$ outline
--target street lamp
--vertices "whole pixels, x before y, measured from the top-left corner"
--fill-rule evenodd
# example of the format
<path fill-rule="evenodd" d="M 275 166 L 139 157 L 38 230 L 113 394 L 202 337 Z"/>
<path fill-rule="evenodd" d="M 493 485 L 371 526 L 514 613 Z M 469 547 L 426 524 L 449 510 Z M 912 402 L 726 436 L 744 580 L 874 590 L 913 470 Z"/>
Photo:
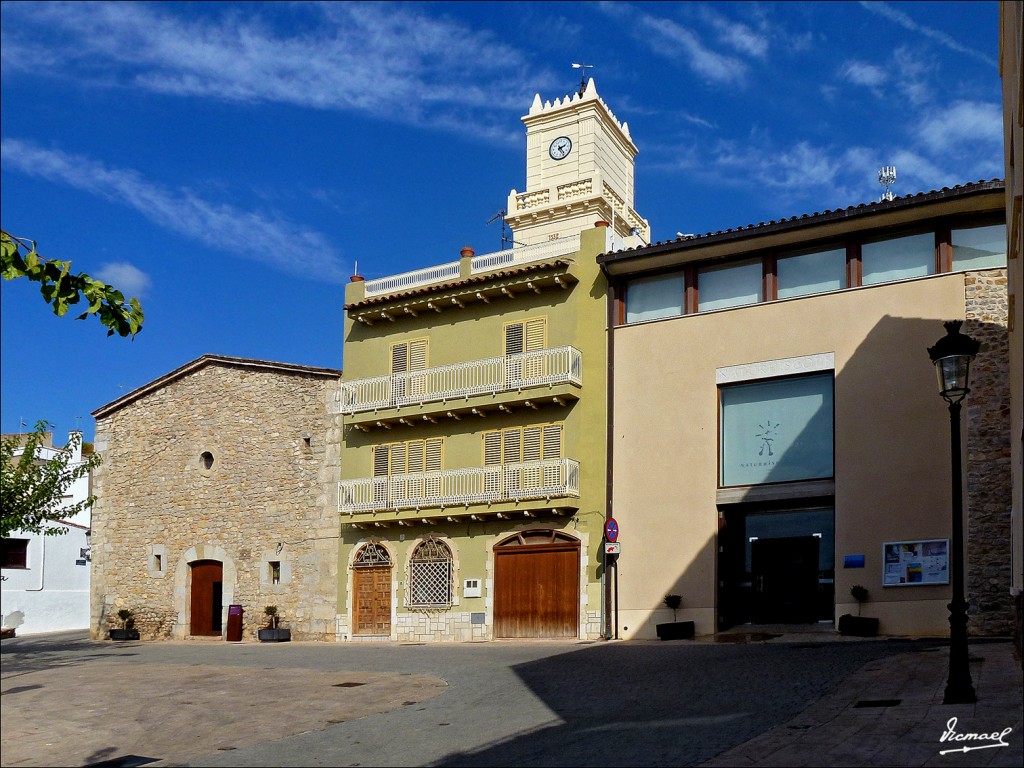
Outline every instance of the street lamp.
<path fill-rule="evenodd" d="M 960 427 L 961 404 L 969 391 L 969 375 L 971 362 L 979 350 L 980 342 L 959 332 L 963 321 L 950 321 L 943 324 L 948 334 L 927 351 L 936 369 L 940 394 L 949 405 L 952 464 L 952 520 L 951 563 L 952 601 L 948 606 L 950 613 L 950 657 L 948 678 L 943 700 L 945 704 L 974 703 L 977 699 L 970 673 L 967 638 L 968 606 L 964 595 L 962 475 Z"/>

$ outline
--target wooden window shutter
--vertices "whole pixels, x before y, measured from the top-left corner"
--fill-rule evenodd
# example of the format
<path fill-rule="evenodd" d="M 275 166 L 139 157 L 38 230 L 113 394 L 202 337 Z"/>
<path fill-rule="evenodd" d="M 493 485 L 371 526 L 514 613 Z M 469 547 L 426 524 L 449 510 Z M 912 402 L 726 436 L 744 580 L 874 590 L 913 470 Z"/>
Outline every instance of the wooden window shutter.
<path fill-rule="evenodd" d="M 524 351 L 524 323 L 513 323 L 505 326 L 505 355 L 519 354 Z"/>
<path fill-rule="evenodd" d="M 407 471 L 411 473 L 425 472 L 424 465 L 425 444 L 423 440 L 414 440 L 407 443 Z"/>
<path fill-rule="evenodd" d="M 373 447 L 373 473 L 375 477 L 385 476 L 389 474 L 390 463 L 389 465 L 390 445 L 378 445 Z"/>
<path fill-rule="evenodd" d="M 409 369 L 409 344 L 406 342 L 391 345 L 391 374 L 406 373 Z"/>
<path fill-rule="evenodd" d="M 501 464 L 501 432 L 497 431 L 484 433 L 484 462 L 485 466 L 495 466 Z"/>
<path fill-rule="evenodd" d="M 535 318 L 525 322 L 525 342 L 523 351 L 530 352 L 544 349 L 546 345 L 546 318 Z"/>
<path fill-rule="evenodd" d="M 542 448 L 541 443 L 543 434 L 541 427 L 528 427 L 523 429 L 523 441 L 522 460 L 525 462 L 540 461 L 542 457 Z"/>
<path fill-rule="evenodd" d="M 560 424 L 552 424 L 543 427 L 543 459 L 554 459 L 561 458 L 561 436 L 562 428 Z"/>
<path fill-rule="evenodd" d="M 391 445 L 391 451 L 390 474 L 404 474 L 407 470 L 407 445 L 403 443 L 397 443 Z"/>
<path fill-rule="evenodd" d="M 428 339 L 418 339 L 408 342 L 408 370 L 411 371 L 423 370 L 427 368 L 427 363 Z"/>
<path fill-rule="evenodd" d="M 522 454 L 521 446 L 522 434 L 519 429 L 510 429 L 502 431 L 502 463 L 507 464 L 520 463 Z"/>
<path fill-rule="evenodd" d="M 443 438 L 432 438 L 425 440 L 425 471 L 438 471 L 442 469 L 442 454 Z"/>

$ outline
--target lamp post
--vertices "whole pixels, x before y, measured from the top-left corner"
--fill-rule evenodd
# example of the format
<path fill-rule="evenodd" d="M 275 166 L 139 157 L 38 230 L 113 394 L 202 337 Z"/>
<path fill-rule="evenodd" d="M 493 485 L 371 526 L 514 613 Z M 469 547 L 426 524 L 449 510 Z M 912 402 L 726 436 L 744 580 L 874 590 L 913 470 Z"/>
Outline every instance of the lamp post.
<path fill-rule="evenodd" d="M 937 372 L 940 395 L 949 404 L 952 463 L 952 525 L 950 574 L 952 585 L 952 600 L 949 604 L 950 644 L 949 672 L 943 700 L 945 704 L 974 703 L 977 699 L 970 673 L 967 638 L 968 606 L 964 594 L 962 473 L 960 428 L 961 404 L 969 391 L 970 364 L 980 347 L 980 342 L 959 332 L 963 321 L 950 321 L 943 324 L 948 334 L 927 350 Z"/>

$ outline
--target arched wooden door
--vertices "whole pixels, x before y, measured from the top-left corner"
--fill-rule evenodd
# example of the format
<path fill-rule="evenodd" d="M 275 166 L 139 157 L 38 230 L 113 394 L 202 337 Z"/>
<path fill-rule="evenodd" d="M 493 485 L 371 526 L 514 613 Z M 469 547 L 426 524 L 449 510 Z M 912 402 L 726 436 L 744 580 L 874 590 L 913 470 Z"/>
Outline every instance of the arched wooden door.
<path fill-rule="evenodd" d="M 190 623 L 190 635 L 221 635 L 222 625 L 223 564 L 219 561 L 203 560 L 190 563 L 191 576 L 190 599 L 191 616 Z"/>
<path fill-rule="evenodd" d="M 495 638 L 558 638 L 578 636 L 580 542 L 572 536 L 551 530 L 528 530 L 519 533 L 499 543 L 494 549 L 495 576 L 494 623 Z"/>
<path fill-rule="evenodd" d="M 385 547 L 371 541 L 360 549 L 353 562 L 353 633 L 357 635 L 380 635 L 391 636 L 391 606 L 392 564 L 390 556 Z"/>

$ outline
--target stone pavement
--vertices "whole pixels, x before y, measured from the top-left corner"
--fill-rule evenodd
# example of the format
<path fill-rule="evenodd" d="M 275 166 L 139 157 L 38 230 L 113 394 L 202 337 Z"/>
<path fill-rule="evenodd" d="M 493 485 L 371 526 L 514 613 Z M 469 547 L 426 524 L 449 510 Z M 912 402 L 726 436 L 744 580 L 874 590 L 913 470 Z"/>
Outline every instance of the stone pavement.
<path fill-rule="evenodd" d="M 696 641 L 626 641 L 605 643 L 345 644 L 110 643 L 89 641 L 80 633 L 3 640 L 0 765 L 224 765 L 624 765 L 1021 766 L 1024 762 L 1022 677 L 1008 642 L 971 641 L 971 670 L 979 702 L 969 706 L 941 705 L 949 650 L 943 642 L 843 638 L 832 632 L 795 633 L 792 628 L 760 627 Z M 953 717 L 957 734 L 1008 732 L 1002 741 L 941 742 Z M 942 755 L 966 745 L 986 748 Z"/>
<path fill-rule="evenodd" d="M 940 647 L 882 658 L 865 665 L 837 688 L 805 709 L 799 716 L 702 764 L 706 766 L 1009 766 L 1024 766 L 1024 725 L 1021 670 L 1009 642 L 970 641 L 970 667 L 978 702 L 971 705 L 944 705 L 942 701 L 948 669 L 948 647 Z M 1006 734 L 999 740 L 940 741 L 951 725 L 957 734 Z M 799 636 L 789 635 L 768 642 L 799 642 Z M 942 752 L 967 746 L 972 749 L 946 754 Z"/>

